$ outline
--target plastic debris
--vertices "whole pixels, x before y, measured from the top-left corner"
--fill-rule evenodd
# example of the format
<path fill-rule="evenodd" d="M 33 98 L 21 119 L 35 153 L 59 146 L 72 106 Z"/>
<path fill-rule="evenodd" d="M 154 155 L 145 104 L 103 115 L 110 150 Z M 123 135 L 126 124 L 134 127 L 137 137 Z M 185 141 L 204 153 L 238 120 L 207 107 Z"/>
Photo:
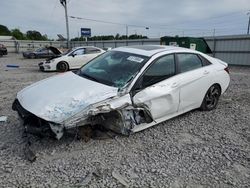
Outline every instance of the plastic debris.
<path fill-rule="evenodd" d="M 31 147 L 26 147 L 25 151 L 25 155 L 28 160 L 28 161 L 33 162 L 36 160 L 36 156 L 34 152 L 29 148 Z"/>
<path fill-rule="evenodd" d="M 117 180 L 123 185 L 126 187 L 129 187 L 128 182 L 127 184 L 128 180 L 127 180 L 123 177 L 122 176 L 122 175 L 117 172 L 113 171 L 112 174 L 113 177 Z"/>
<path fill-rule="evenodd" d="M 0 118 L 0 122 L 6 122 L 7 120 L 7 116 L 1 116 Z"/>
<path fill-rule="evenodd" d="M 7 66 L 6 64 L 6 67 L 13 68 L 19 68 L 19 65 L 12 64 L 8 64 Z"/>
<path fill-rule="evenodd" d="M 74 186 L 80 186 L 78 187 L 83 186 L 84 186 L 84 187 L 88 185 L 92 178 L 92 173 L 88 173 L 87 176 L 81 178 L 77 184 Z"/>

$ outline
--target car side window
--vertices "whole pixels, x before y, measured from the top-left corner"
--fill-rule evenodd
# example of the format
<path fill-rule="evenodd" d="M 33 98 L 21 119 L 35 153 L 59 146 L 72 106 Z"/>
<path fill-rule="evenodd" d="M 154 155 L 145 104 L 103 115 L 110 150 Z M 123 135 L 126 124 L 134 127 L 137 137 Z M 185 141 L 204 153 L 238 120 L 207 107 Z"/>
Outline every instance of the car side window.
<path fill-rule="evenodd" d="M 195 54 L 184 53 L 182 54 L 177 54 L 179 68 L 179 72 L 181 73 L 189 71 L 202 67 L 202 62 L 200 58 Z"/>
<path fill-rule="evenodd" d="M 85 53 L 85 49 L 81 48 L 83 49 L 79 49 L 73 52 L 74 55 L 84 55 Z"/>
<path fill-rule="evenodd" d="M 203 66 L 207 66 L 213 64 L 211 62 L 201 55 L 198 56 L 201 58 L 203 65 Z"/>
<path fill-rule="evenodd" d="M 98 49 L 94 48 L 86 48 L 86 54 L 91 54 L 98 53 L 102 52 Z"/>
<path fill-rule="evenodd" d="M 144 74 L 141 79 L 142 79 L 141 84 L 143 88 L 147 87 L 161 81 L 170 77 L 174 75 L 175 73 L 175 61 L 174 56 L 172 53 L 171 55 L 167 55 L 162 57 L 158 59 L 148 68 Z"/>

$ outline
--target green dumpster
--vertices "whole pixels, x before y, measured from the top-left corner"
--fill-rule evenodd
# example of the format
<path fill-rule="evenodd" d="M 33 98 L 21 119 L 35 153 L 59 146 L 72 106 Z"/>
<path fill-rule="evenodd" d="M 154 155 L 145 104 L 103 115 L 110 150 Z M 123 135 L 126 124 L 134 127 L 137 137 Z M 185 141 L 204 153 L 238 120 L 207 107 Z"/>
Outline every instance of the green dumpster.
<path fill-rule="evenodd" d="M 161 38 L 161 45 L 169 45 L 176 46 L 193 49 L 207 54 L 211 54 L 212 52 L 205 40 L 204 38 L 186 37 L 170 37 L 166 36 Z"/>

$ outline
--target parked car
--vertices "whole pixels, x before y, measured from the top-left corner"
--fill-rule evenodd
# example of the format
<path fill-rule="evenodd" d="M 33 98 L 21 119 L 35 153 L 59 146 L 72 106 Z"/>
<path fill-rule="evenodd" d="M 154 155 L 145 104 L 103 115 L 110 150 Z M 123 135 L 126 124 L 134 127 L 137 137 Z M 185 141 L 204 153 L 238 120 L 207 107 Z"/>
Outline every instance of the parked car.
<path fill-rule="evenodd" d="M 80 47 L 74 48 L 59 57 L 55 58 L 52 58 L 38 64 L 40 70 L 45 71 L 56 71 L 63 72 L 67 71 L 71 69 L 78 69 L 83 65 L 97 56 L 105 52 L 105 51 L 99 48 L 90 46 L 82 46 L 84 47 Z"/>
<path fill-rule="evenodd" d="M 80 68 L 77 73 L 69 72 L 57 75 L 33 84 L 19 92 L 13 104 L 13 110 L 17 111 L 26 128 L 38 130 L 42 133 L 50 130 L 60 140 L 65 130 L 77 127 L 101 125 L 116 132 L 128 135 L 142 130 L 184 113 L 197 108 L 206 111 L 215 109 L 218 103 L 219 98 L 227 89 L 229 85 L 230 79 L 227 63 L 197 51 L 178 47 L 168 46 L 157 46 L 148 45 L 144 46 L 138 46 L 120 47 L 109 51 L 92 60 Z"/>
<path fill-rule="evenodd" d="M 4 46 L 6 45 L 0 44 L 0 57 L 4 55 L 7 55 L 8 53 L 7 48 Z"/>
<path fill-rule="evenodd" d="M 33 58 L 31 59 L 40 58 L 49 58 L 57 56 L 61 54 L 62 52 L 58 49 L 54 47 L 43 47 L 45 48 L 40 48 L 36 50 L 32 51 L 29 51 L 23 52 L 23 57 L 26 58 Z"/>

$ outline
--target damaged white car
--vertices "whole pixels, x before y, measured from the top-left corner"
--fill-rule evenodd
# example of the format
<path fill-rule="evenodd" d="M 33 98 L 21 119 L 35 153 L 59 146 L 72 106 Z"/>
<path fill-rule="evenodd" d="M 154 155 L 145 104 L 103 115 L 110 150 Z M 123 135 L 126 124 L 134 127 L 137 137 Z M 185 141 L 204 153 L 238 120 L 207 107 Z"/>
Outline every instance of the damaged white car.
<path fill-rule="evenodd" d="M 193 109 L 199 108 L 203 110 L 211 110 L 216 108 L 220 95 L 224 93 L 229 85 L 230 79 L 227 64 L 220 60 L 206 55 L 197 51 L 177 47 L 145 45 L 146 46 L 138 46 L 120 47 L 109 51 L 92 60 L 81 68 L 75 73 L 71 72 L 63 73 L 35 83 L 19 92 L 13 104 L 13 110 L 17 111 L 23 124 L 27 130 L 35 130 L 41 133 L 45 133 L 49 130 L 59 140 L 63 135 L 64 131 L 76 127 L 101 125 L 106 128 L 127 135 L 137 132 L 184 113 Z"/>

